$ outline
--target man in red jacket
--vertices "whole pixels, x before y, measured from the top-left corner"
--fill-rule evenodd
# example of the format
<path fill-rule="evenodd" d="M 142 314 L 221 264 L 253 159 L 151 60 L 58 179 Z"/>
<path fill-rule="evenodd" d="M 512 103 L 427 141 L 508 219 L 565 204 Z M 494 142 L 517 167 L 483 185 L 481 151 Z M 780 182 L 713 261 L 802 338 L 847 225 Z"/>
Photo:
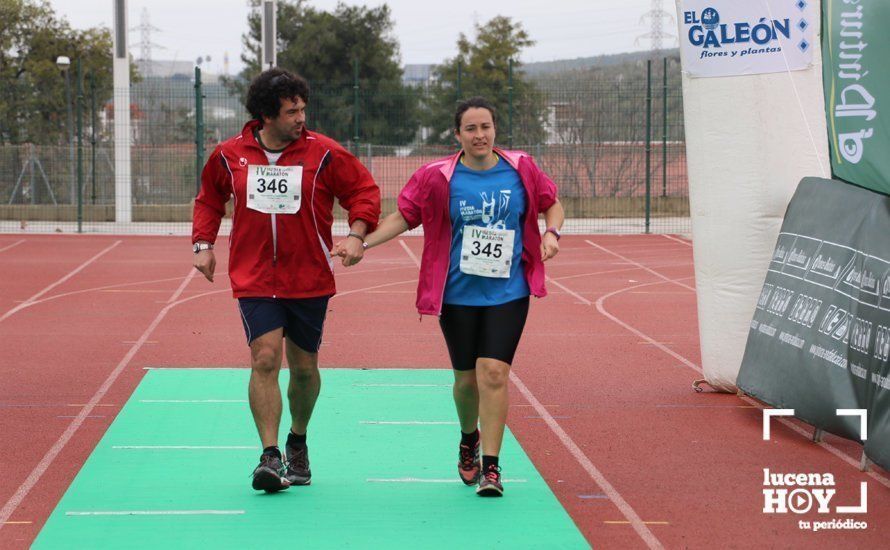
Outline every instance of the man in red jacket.
<path fill-rule="evenodd" d="M 252 117 L 240 134 L 218 145 L 203 169 L 201 189 L 195 201 L 192 237 L 195 267 L 212 283 L 216 264 L 213 248 L 229 196 L 234 197 L 228 272 L 250 348 L 251 373 L 248 392 L 250 407 L 264 450 L 253 476 L 253 489 L 275 492 L 293 485 L 309 485 L 311 476 L 306 441 L 307 428 L 320 388 L 318 353 L 328 301 L 335 291 L 331 253 L 334 198 L 348 211 L 349 235 L 343 243 L 343 265 L 353 265 L 362 259 L 365 234 L 376 227 L 380 212 L 380 191 L 368 171 L 357 159 L 332 139 L 304 128 L 310 87 L 302 77 L 281 69 L 268 69 L 250 84 L 246 106 Z M 277 377 L 282 364 L 282 347 L 286 353 L 290 376 L 287 394 L 291 416 L 291 428 L 287 438 L 284 458 L 278 448 L 278 429 L 283 407 Z"/>

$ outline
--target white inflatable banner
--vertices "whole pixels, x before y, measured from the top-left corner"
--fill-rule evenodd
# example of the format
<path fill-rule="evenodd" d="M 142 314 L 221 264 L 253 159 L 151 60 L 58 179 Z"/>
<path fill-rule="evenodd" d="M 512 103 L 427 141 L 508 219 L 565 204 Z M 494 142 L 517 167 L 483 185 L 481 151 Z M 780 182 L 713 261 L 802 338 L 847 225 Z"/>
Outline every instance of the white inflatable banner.
<path fill-rule="evenodd" d="M 802 71 L 717 78 L 691 78 L 684 58 L 683 93 L 691 215 L 700 331 L 702 368 L 706 381 L 716 388 L 733 392 L 753 316 L 788 203 L 803 176 L 830 177 L 820 49 L 813 46 L 813 66 Z M 813 44 L 818 46 L 820 21 L 815 19 L 812 26 Z M 678 22 L 683 28 L 681 4 L 705 4 L 678 0 Z M 718 6 L 731 3 L 713 0 L 707 4 Z M 744 1 L 737 4 L 763 4 L 759 1 Z M 819 2 L 811 0 L 817 11 Z"/>
<path fill-rule="evenodd" d="M 781 72 L 806 69 L 812 66 L 814 49 L 820 47 L 815 32 L 819 25 L 819 1 L 812 0 L 678 0 L 681 52 L 683 71 L 692 77 L 717 77 Z"/>

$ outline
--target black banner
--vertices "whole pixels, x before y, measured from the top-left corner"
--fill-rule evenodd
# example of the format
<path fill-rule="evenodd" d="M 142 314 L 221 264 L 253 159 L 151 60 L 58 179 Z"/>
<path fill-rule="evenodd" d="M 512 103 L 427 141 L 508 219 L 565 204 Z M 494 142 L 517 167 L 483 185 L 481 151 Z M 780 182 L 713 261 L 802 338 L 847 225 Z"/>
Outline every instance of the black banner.
<path fill-rule="evenodd" d="M 865 409 L 868 417 L 865 454 L 876 463 L 890 469 L 890 288 L 890 197 L 833 180 L 806 177 L 800 184 L 788 208 L 751 326 L 737 384 L 744 392 L 778 408 L 793 408 L 797 417 L 833 434 L 860 441 L 860 417 L 836 415 L 836 409 Z"/>

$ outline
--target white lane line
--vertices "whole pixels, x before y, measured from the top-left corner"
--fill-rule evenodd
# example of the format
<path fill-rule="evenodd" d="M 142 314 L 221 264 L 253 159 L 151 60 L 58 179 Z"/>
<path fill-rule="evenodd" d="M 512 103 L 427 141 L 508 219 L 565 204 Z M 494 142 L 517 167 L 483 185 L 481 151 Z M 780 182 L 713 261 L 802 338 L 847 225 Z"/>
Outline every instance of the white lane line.
<path fill-rule="evenodd" d="M 452 387 L 452 384 L 364 384 L 358 383 L 352 385 L 355 387 L 409 387 L 413 388 L 418 387 Z"/>
<path fill-rule="evenodd" d="M 452 421 L 370 421 L 364 420 L 359 422 L 360 424 L 369 425 L 458 425 L 458 422 Z"/>
<path fill-rule="evenodd" d="M 112 385 L 119 376 L 130 363 L 135 355 L 171 309 L 181 302 L 175 302 L 169 304 L 161 310 L 139 339 L 131 348 L 109 375 L 87 404 L 82 409 L 26 478 L 0 510 L 0 530 L 5 521 L 12 515 L 86 419 L 105 396 Z M 173 296 L 177 298 L 198 271 L 189 268 L 189 272 Z M 189 301 L 203 295 L 196 295 L 182 300 L 182 302 Z M 117 241 L 114 246 L 122 241 Z"/>
<path fill-rule="evenodd" d="M 615 294 L 645 285 L 638 285 L 614 292 L 599 299 L 597 303 L 598 310 L 610 319 L 639 336 L 655 343 L 655 340 L 646 335 L 608 313 L 602 305 L 605 299 Z M 815 443 L 859 471 L 860 463 L 858 458 L 854 458 L 826 441 Z M 812 440 L 812 433 L 796 425 L 788 419 L 779 419 L 779 422 L 805 438 Z M 656 346 L 675 358 L 679 359 L 681 363 L 701 374 L 701 368 L 684 357 L 661 346 Z M 870 469 L 866 474 L 886 487 L 890 488 L 890 479 L 878 474 L 874 469 Z M 748 396 L 742 396 L 741 399 L 759 409 L 767 408 L 763 404 Z M 657 272 L 656 275 L 668 282 L 673 282 Z M 646 283 L 650 285 L 659 283 Z"/>
<path fill-rule="evenodd" d="M 561 283 L 556 280 L 546 276 L 546 280 L 551 283 L 558 287 L 567 293 L 573 296 L 583 304 L 589 306 L 593 304 L 589 300 L 577 293 L 568 288 Z"/>
<path fill-rule="evenodd" d="M 163 446 L 159 445 L 120 445 L 110 447 L 116 450 L 261 450 L 258 446 L 254 445 L 248 446 L 196 446 L 174 445 Z"/>
<path fill-rule="evenodd" d="M 33 302 L 54 288 L 62 284 L 68 280 L 121 243 L 121 240 L 117 240 L 112 244 L 81 264 L 76 268 L 55 282 L 51 284 L 4 314 L 0 319 L 0 323 L 15 313 L 27 307 Z"/>
<path fill-rule="evenodd" d="M 622 255 L 605 248 L 588 240 L 584 241 L 591 246 L 634 265 L 650 273 L 663 280 L 677 285 L 695 292 L 695 288 L 680 282 L 680 279 L 672 279 L 640 263 L 630 259 Z"/>
<path fill-rule="evenodd" d="M 131 510 L 129 511 L 72 511 L 66 512 L 66 516 L 166 516 L 173 515 L 177 516 L 192 515 L 241 515 L 245 514 L 245 510 Z"/>
<path fill-rule="evenodd" d="M 514 372 L 510 372 L 510 379 L 575 459 L 619 510 L 650 549 L 662 549 L 663 545 L 648 528 L 633 508 L 621 495 L 590 460 L 547 410 L 518 377 Z"/>
<path fill-rule="evenodd" d="M 366 482 L 373 483 L 444 483 L 448 484 L 453 483 L 464 483 L 460 480 L 451 478 L 443 479 L 404 477 L 406 478 L 370 478 L 366 479 Z M 507 483 L 527 483 L 527 479 L 514 479 L 506 478 L 501 481 Z"/>
<path fill-rule="evenodd" d="M 692 247 L 692 243 L 688 241 L 666 234 L 662 234 L 661 236 L 665 238 L 673 241 L 678 242 L 687 246 Z"/>
<path fill-rule="evenodd" d="M 670 281 L 657 281 L 647 283 L 639 284 L 614 291 L 599 298 L 596 303 L 596 308 L 601 314 L 645 341 L 647 343 L 659 349 L 698 373 L 702 373 L 701 368 L 695 364 L 666 346 L 611 314 L 604 308 L 603 304 L 605 300 L 613 296 L 633 289 L 647 286 L 663 284 Z"/>
<path fill-rule="evenodd" d="M 410 249 L 403 239 L 400 239 L 399 242 L 401 246 L 404 250 L 409 256 L 418 268 L 419 270 L 421 263 L 417 256 Z"/>
<path fill-rule="evenodd" d="M 25 242 L 25 238 L 15 242 L 3 248 L 0 248 L 0 252 L 3 252 L 12 248 Z"/>
<path fill-rule="evenodd" d="M 215 399 L 193 400 L 178 400 L 144 399 L 139 401 L 140 403 L 161 404 L 217 404 L 240 403 L 248 403 L 248 400 L 231 400 Z"/>

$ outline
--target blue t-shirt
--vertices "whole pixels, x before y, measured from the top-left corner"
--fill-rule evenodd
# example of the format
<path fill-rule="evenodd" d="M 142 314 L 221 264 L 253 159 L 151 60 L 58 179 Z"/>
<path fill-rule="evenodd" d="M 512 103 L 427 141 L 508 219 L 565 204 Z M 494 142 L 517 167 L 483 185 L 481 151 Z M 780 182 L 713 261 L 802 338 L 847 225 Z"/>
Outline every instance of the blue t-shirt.
<path fill-rule="evenodd" d="M 518 173 L 502 158 L 494 167 L 483 171 L 472 170 L 461 163 L 457 165 L 450 184 L 450 216 L 452 224 L 452 236 L 449 271 L 444 296 L 444 303 L 455 305 L 484 306 L 498 305 L 528 296 L 530 291 L 525 278 L 521 259 L 522 249 L 522 224 L 526 208 L 525 190 Z M 461 273 L 460 266 L 463 233 L 465 226 L 472 226 L 515 231 L 509 278 L 495 278 Z"/>

